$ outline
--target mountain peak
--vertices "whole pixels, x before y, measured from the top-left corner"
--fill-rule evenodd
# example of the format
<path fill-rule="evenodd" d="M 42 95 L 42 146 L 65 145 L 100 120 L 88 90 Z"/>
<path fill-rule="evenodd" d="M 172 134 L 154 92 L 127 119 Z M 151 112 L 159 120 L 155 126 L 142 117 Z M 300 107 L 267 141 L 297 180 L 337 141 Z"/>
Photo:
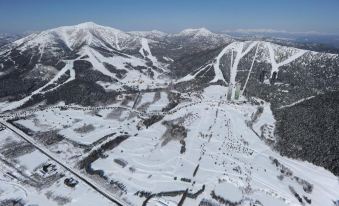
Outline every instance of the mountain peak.
<path fill-rule="evenodd" d="M 55 31 L 66 30 L 70 31 L 83 30 L 92 30 L 101 29 L 113 32 L 117 32 L 119 33 L 123 32 L 119 30 L 112 27 L 100 25 L 95 23 L 96 22 L 89 21 L 87 22 L 85 22 L 74 25 L 67 26 L 63 26 L 56 28 L 48 30 L 46 31 Z"/>
<path fill-rule="evenodd" d="M 132 41 L 133 40 L 130 35 L 120 30 L 110 27 L 99 25 L 90 21 L 74 25 L 63 26 L 43 31 L 18 40 L 13 42 L 15 46 L 20 45 L 20 48 L 23 49 L 37 47 L 42 50 L 47 47 L 54 47 L 62 42 L 62 43 L 72 50 L 80 45 L 87 45 L 94 44 L 97 46 L 102 46 L 108 44 L 118 49 L 120 48 L 121 41 L 123 42 L 127 42 L 127 39 Z"/>
<path fill-rule="evenodd" d="M 77 27 L 81 27 L 85 28 L 96 27 L 101 26 L 95 23 L 96 22 L 88 21 L 90 22 L 85 22 L 75 25 Z"/>
<path fill-rule="evenodd" d="M 194 29 L 192 28 L 186 29 L 180 32 L 179 35 L 193 35 L 202 36 L 206 36 L 214 34 L 215 33 L 213 33 L 207 29 L 203 27 L 201 28 Z"/>

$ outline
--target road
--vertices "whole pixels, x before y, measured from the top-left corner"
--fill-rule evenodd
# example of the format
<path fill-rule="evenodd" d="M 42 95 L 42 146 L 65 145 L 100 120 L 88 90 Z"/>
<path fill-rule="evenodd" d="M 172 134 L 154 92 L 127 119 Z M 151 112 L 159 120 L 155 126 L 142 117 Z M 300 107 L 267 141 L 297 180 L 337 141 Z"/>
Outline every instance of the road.
<path fill-rule="evenodd" d="M 92 110 L 103 110 L 124 109 L 129 110 L 136 113 L 140 115 L 150 116 L 155 115 L 165 115 L 172 114 L 180 110 L 192 105 L 204 103 L 213 103 L 228 104 L 231 102 L 224 100 L 203 100 L 205 101 L 199 100 L 201 101 L 194 101 L 174 108 L 170 110 L 165 112 L 161 111 L 151 112 L 153 111 L 147 112 L 140 111 L 137 109 L 133 109 L 132 107 L 119 105 L 111 106 L 100 106 L 94 107 L 88 106 L 90 107 L 77 106 L 73 105 L 73 106 L 66 105 L 62 106 L 53 106 L 42 108 L 38 108 L 30 110 L 23 111 L 15 113 L 6 113 L 0 114 L 0 119 L 5 120 L 12 120 L 18 118 L 23 118 L 35 113 L 35 112 L 39 111 L 57 109 L 64 109 L 85 110 L 83 111 Z"/>
<path fill-rule="evenodd" d="M 116 205 L 123 206 L 128 204 L 116 197 L 104 188 L 103 188 L 91 179 L 87 177 L 79 171 L 76 169 L 72 168 L 64 163 L 64 161 L 59 159 L 56 156 L 43 146 L 38 143 L 32 138 L 22 131 L 17 128 L 11 124 L 3 120 L 0 120 L 0 124 L 1 124 L 31 144 L 37 149 L 51 159 L 78 178 L 84 182 L 102 195 Z"/>

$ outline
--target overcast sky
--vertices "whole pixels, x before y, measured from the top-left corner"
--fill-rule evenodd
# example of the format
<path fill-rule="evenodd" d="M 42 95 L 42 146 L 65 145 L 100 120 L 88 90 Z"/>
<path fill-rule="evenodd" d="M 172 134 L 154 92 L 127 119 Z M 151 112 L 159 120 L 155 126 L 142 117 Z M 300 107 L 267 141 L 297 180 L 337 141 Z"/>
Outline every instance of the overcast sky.
<path fill-rule="evenodd" d="M 339 34 L 339 0 L 0 0 L 0 32 L 16 33 L 18 32 L 42 30 L 64 25 L 72 25 L 87 21 L 92 21 L 102 25 L 114 27 L 125 31 L 138 30 L 148 30 L 155 29 L 167 32 L 177 32 L 186 28 L 190 28 L 205 27 L 216 32 L 225 30 L 246 29 L 271 29 L 298 32 L 315 31 L 325 33 L 334 33 Z"/>

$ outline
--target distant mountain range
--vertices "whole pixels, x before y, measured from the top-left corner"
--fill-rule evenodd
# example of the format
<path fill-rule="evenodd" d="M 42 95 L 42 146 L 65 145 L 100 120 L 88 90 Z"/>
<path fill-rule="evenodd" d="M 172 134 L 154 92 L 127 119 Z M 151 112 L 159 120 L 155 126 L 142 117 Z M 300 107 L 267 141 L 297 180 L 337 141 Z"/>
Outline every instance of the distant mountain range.
<path fill-rule="evenodd" d="M 210 88 L 227 91 L 226 95 L 218 96 L 218 101 L 229 101 L 235 108 L 243 102 L 250 102 L 254 105 L 269 105 L 276 122 L 275 130 L 271 131 L 269 126 L 263 126 L 256 130 L 251 128 L 261 140 L 284 155 L 308 161 L 326 168 L 334 174 L 339 176 L 339 156 L 337 152 L 338 138 L 338 120 L 339 56 L 335 49 L 324 46 L 327 41 L 319 39 L 319 43 L 311 44 L 296 33 L 279 36 L 272 32 L 261 32 L 265 34 L 270 33 L 268 37 L 240 32 L 235 38 L 233 33 L 225 34 L 216 34 L 204 28 L 196 29 L 187 29 L 177 34 L 168 34 L 158 31 L 137 31 L 127 32 L 89 22 L 76 25 L 61 27 L 31 34 L 22 38 L 10 40 L 0 48 L 0 111 L 5 116 L 27 108 L 42 107 L 63 103 L 67 105 L 94 106 L 106 106 L 120 100 L 123 95 L 135 95 L 136 100 L 132 107 L 133 111 L 140 95 L 152 92 L 165 91 L 170 103 L 162 110 L 170 115 L 178 104 L 193 101 L 197 102 L 206 91 L 213 93 Z M 162 120 L 163 116 L 155 115 L 146 121 L 145 128 Z M 247 122 L 249 128 L 257 121 L 254 113 L 251 122 Z M 177 127 L 176 131 L 183 128 Z M 244 112 L 240 108 L 238 112 Z M 191 130 L 195 130 L 187 126 Z"/>
<path fill-rule="evenodd" d="M 339 34 L 335 34 L 315 32 L 291 32 L 275 30 L 267 29 L 239 29 L 237 30 L 233 30 L 223 31 L 223 33 L 228 34 L 232 36 L 237 38 L 248 39 L 254 39 L 269 40 L 269 39 L 282 42 L 293 42 L 299 44 L 299 46 L 309 46 L 310 49 L 321 49 L 338 53 L 339 45 Z"/>
<path fill-rule="evenodd" d="M 2 46 L 10 43 L 25 36 L 26 35 L 14 34 L 0 33 L 0 47 Z"/>

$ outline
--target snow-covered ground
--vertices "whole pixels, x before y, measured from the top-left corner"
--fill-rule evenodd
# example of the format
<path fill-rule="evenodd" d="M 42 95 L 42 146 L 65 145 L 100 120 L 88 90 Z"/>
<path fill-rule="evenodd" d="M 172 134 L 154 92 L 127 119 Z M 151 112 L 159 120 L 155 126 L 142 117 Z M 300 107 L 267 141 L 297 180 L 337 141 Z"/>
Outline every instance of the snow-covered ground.
<path fill-rule="evenodd" d="M 23 96 L 14 97 L 17 101 L 8 102 L 12 97 L 0 102 L 0 112 L 4 119 L 0 119 L 3 125 L 6 118 L 15 119 L 13 132 L 22 129 L 21 137 L 0 125 L 0 205 L 7 200 L 20 200 L 27 205 L 111 205 L 113 204 L 94 190 L 75 172 L 74 168 L 97 185 L 104 187 L 132 205 L 177 205 L 181 200 L 186 205 L 198 205 L 202 202 L 209 202 L 213 205 L 286 205 L 295 206 L 299 205 L 332 206 L 339 197 L 339 179 L 328 171 L 310 163 L 283 157 L 269 147 L 270 143 L 276 141 L 274 133 L 275 121 L 269 103 L 256 98 L 234 100 L 236 85 L 244 85 L 241 94 L 245 91 L 255 63 L 264 63 L 271 66 L 270 79 L 281 69 L 300 58 L 321 58 L 327 55 L 320 68 L 327 67 L 328 57 L 338 58 L 336 55 L 320 54 L 316 57 L 313 52 L 261 41 L 234 41 L 223 35 L 213 33 L 204 28 L 188 29 L 173 35 L 156 31 L 148 32 L 126 32 L 88 22 L 74 26 L 56 28 L 28 36 L 15 42 L 0 52 L 1 57 L 15 66 L 22 67 L 11 53 L 12 48 L 21 53 L 37 53 L 35 67 L 27 73 L 28 79 L 37 74 L 46 83 Z M 161 39 L 166 37 L 206 42 L 226 46 L 213 58 L 195 71 L 180 79 L 176 83 L 198 79 L 211 70 L 214 74 L 207 84 L 222 83 L 227 86 L 209 86 L 202 91 L 178 92 L 170 81 L 170 63 L 177 61 L 176 55 L 162 53 L 158 57 L 157 52 L 162 45 Z M 37 95 L 42 95 L 79 78 L 82 71 L 74 67 L 76 61 L 84 61 L 99 75 L 97 83 L 107 92 L 117 93 L 109 105 L 90 107 L 61 103 L 45 108 L 43 102 L 28 109 L 19 109 Z M 46 58 L 66 62 L 64 67 L 59 69 L 44 65 Z M 65 185 L 66 178 L 73 178 L 80 182 L 74 188 Z M 315 97 L 309 96 L 281 107 L 290 107 Z M 0 76 L 7 75 L 6 64 L 0 63 Z M 61 58 L 66 50 L 74 52 L 74 56 Z M 249 71 L 240 81 L 237 77 L 238 72 Z M 244 60 L 249 61 L 248 68 L 241 68 Z M 45 171 L 45 165 L 52 165 L 53 171 Z M 23 131 L 31 141 L 23 137 Z M 177 47 L 185 50 L 184 44 Z M 230 58 L 230 62 L 225 62 L 225 57 Z M 290 90 L 278 90 L 285 93 Z M 263 83 L 270 83 L 268 78 Z"/>
<path fill-rule="evenodd" d="M 123 186 L 122 197 L 133 205 L 140 205 L 147 199 L 138 195 L 142 191 L 160 195 L 148 200 L 148 205 L 177 205 L 186 189 L 189 195 L 197 194 L 196 198 L 186 197 L 183 205 L 197 205 L 202 201 L 221 203 L 220 197 L 225 200 L 242 205 L 253 204 L 257 201 L 264 205 L 316 205 L 333 206 L 333 200 L 338 199 L 339 184 L 337 178 L 327 170 L 308 163 L 283 157 L 274 151 L 266 144 L 264 140 L 274 140 L 273 134 L 275 122 L 269 103 L 256 99 L 261 105 L 254 105 L 242 97 L 241 101 L 226 101 L 227 88 L 220 86 L 209 86 L 201 92 L 194 92 L 190 95 L 191 99 L 181 103 L 168 112 L 160 112 L 169 102 L 167 92 L 152 92 L 139 94 L 137 98 L 128 105 L 122 105 L 116 104 L 109 107 L 97 108 L 53 108 L 42 110 L 38 110 L 15 122 L 35 132 L 45 132 L 55 130 L 72 143 L 62 141 L 48 147 L 52 152 L 69 163 L 74 165 L 88 155 L 85 151 L 79 150 L 74 142 L 79 144 L 91 146 L 90 152 L 96 150 L 102 145 L 118 136 L 126 134 L 130 136 L 111 150 L 104 150 L 102 155 L 89 164 L 93 170 L 101 171 L 104 178 L 99 182 L 111 181 Z M 20 157 L 16 160 L 29 170 L 33 170 L 47 160 L 39 157 L 38 152 L 31 152 Z M 162 119 L 147 127 L 141 126 L 140 122 L 151 116 L 150 114 L 164 115 Z M 30 158 L 40 160 L 31 164 L 24 163 Z M 166 196 L 166 192 L 173 192 L 172 196 Z M 112 133 L 118 134 L 109 137 Z M 108 135 L 107 139 L 101 139 Z"/>
<path fill-rule="evenodd" d="M 5 201 L 16 200 L 21 202 L 26 205 L 93 205 L 97 204 L 102 205 L 112 205 L 112 203 L 81 181 L 73 188 L 64 184 L 64 180 L 71 177 L 76 179 L 73 175 L 60 167 L 46 156 L 37 150 L 34 149 L 16 157 L 11 158 L 2 156 L 10 149 L 5 147 L 6 143 L 11 143 L 21 144 L 25 142 L 11 131 L 7 129 L 0 131 L 0 202 L 6 205 Z M 43 172 L 43 166 L 48 164 L 56 165 L 55 171 Z"/>
<path fill-rule="evenodd" d="M 93 169 L 102 170 L 108 178 L 122 182 L 127 188 L 127 197 L 138 205 L 142 203 L 134 194 L 139 190 L 157 193 L 168 191 L 188 190 L 193 193 L 205 186 L 205 191 L 196 199 L 188 199 L 185 203 L 189 205 L 196 204 L 203 199 L 211 199 L 210 195 L 211 191 L 233 202 L 242 201 L 242 203 L 258 200 L 264 205 L 300 205 L 292 191 L 303 197 L 311 199 L 313 205 L 332 205 L 332 200 L 338 199 L 338 193 L 339 185 L 336 177 L 324 169 L 305 162 L 285 158 L 274 152 L 246 125 L 246 120 L 250 120 L 252 114 L 256 112 L 257 108 L 249 103 L 226 102 L 218 103 L 218 99 L 225 99 L 226 92 L 224 87 L 212 86 L 205 90 L 202 102 L 184 108 L 164 117 L 163 121 L 157 123 L 146 129 L 139 132 L 137 136 L 131 137 L 119 145 L 119 147 L 105 153 L 109 157 L 95 161 L 92 165 Z M 182 155 L 180 151 L 181 146 L 175 137 L 165 145 L 163 137 L 167 127 L 161 123 L 165 121 L 172 121 L 184 118 L 183 125 L 188 129 L 187 136 L 184 140 L 186 145 L 186 150 Z M 268 104 L 263 104 L 264 112 L 254 124 L 254 129 L 257 133 L 261 132 L 259 128 L 265 124 L 274 125 L 274 120 Z M 124 160 L 127 166 L 122 166 L 114 162 L 115 159 Z M 312 191 L 304 190 L 305 184 L 312 185 Z M 163 197 L 169 201 L 178 201 L 174 198 Z M 195 177 L 193 173 L 199 164 Z M 189 183 L 180 178 L 190 179 Z M 301 183 L 300 178 L 309 183 Z M 281 167 L 286 169 L 283 173 Z M 286 172 L 291 170 L 291 174 Z"/>
<path fill-rule="evenodd" d="M 97 109 L 94 107 L 90 109 L 83 107 L 77 107 L 65 110 L 61 108 L 65 105 L 60 104 L 45 110 L 36 110 L 31 114 L 27 112 L 26 117 L 15 122 L 17 124 L 25 127 L 36 133 L 41 132 L 56 131 L 58 134 L 67 139 L 82 145 L 89 145 L 94 143 L 104 137 L 111 134 L 122 132 L 120 133 L 130 132 L 136 130 L 135 125 L 135 119 L 130 116 L 133 112 L 156 112 L 160 111 L 169 104 L 167 92 L 150 92 L 141 94 L 138 101 L 136 100 L 135 109 L 132 110 L 133 100 L 129 106 L 125 106 L 117 104 L 105 107 L 105 109 Z"/>
<path fill-rule="evenodd" d="M 79 110 L 63 110 L 57 109 L 45 110 L 36 112 L 32 118 L 24 119 L 17 121 L 16 123 L 30 129 L 35 132 L 45 132 L 54 130 L 67 139 L 71 140 L 80 144 L 88 145 L 93 143 L 105 136 L 114 133 L 116 133 L 119 128 L 126 127 L 128 126 L 124 125 L 129 121 L 123 122 L 122 120 L 127 118 L 129 110 L 126 111 L 127 113 L 124 118 L 124 112 L 119 119 L 103 118 L 102 115 L 108 116 L 109 113 L 102 111 L 96 114 L 95 112 Z"/>

